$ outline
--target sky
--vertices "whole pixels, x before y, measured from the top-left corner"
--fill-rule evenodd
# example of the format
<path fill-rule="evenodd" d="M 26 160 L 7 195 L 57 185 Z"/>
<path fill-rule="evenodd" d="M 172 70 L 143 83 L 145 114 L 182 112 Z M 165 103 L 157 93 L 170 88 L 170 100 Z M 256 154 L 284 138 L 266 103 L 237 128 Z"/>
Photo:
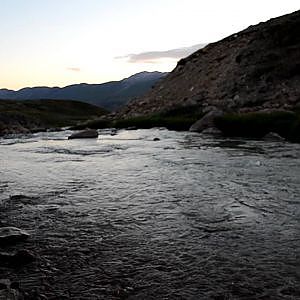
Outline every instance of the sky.
<path fill-rule="evenodd" d="M 254 0 L 250 1 L 230 0 L 110 0 L 0 0 L 0 88 L 17 89 L 36 86 L 63 86 L 79 83 L 99 83 L 121 79 L 142 71 L 171 71 L 176 65 L 177 61 L 200 48 L 207 43 L 214 42 L 257 23 L 298 10 L 300 6 L 299 0 Z"/>

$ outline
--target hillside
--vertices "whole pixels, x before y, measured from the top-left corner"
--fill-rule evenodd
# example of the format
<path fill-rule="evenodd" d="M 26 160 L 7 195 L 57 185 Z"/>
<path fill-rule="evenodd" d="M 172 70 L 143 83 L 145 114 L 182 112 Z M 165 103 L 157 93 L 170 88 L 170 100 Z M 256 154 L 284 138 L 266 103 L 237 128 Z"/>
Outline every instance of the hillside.
<path fill-rule="evenodd" d="M 155 83 L 168 73 L 152 72 L 142 72 L 120 81 L 114 81 L 101 84 L 76 84 L 64 87 L 64 88 L 55 87 L 51 88 L 47 87 L 40 87 L 26 88 L 16 91 L 4 89 L 0 89 L 0 99 L 21 100 L 55 99 L 60 99 L 73 100 L 85 102 L 102 107 L 108 110 L 113 110 L 119 108 L 124 105 L 130 100 L 134 98 L 142 95 L 148 91 Z"/>
<path fill-rule="evenodd" d="M 32 100 L 24 101 L 2 100 L 0 102 L 0 136 L 11 133 L 27 133 L 31 131 L 44 130 L 48 128 L 67 126 L 70 126 L 83 121 L 101 116 L 107 113 L 105 110 L 89 104 L 76 101 L 62 100 Z"/>
<path fill-rule="evenodd" d="M 125 118 L 150 115 L 180 107 L 194 107 L 204 113 L 217 109 L 227 112 L 244 113 L 275 109 L 293 110 L 300 106 L 300 11 L 267 21 L 230 36 L 218 42 L 210 44 L 186 58 L 179 61 L 175 69 L 144 96 L 132 102 L 118 113 L 118 117 Z"/>

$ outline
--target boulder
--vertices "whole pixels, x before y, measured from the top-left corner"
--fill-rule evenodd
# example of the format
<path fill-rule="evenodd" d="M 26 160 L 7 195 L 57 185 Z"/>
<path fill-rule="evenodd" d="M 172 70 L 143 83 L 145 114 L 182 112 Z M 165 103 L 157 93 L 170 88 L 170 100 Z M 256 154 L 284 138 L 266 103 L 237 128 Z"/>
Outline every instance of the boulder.
<path fill-rule="evenodd" d="M 212 110 L 199 120 L 194 123 L 190 128 L 189 131 L 194 132 L 201 132 L 206 129 L 208 128 L 215 127 L 215 126 L 214 122 L 216 118 L 222 116 L 223 114 L 224 113 L 220 110 Z"/>
<path fill-rule="evenodd" d="M 19 300 L 23 299 L 18 291 L 14 289 L 8 288 L 10 289 L 0 290 L 0 300 Z"/>
<path fill-rule="evenodd" d="M 221 135 L 222 133 L 218 128 L 214 127 L 210 127 L 206 129 L 205 129 L 201 132 L 202 134 L 217 135 Z"/>
<path fill-rule="evenodd" d="M 274 132 L 270 132 L 264 136 L 263 139 L 266 141 L 284 141 L 285 139 L 278 134 Z"/>
<path fill-rule="evenodd" d="M 135 126 L 129 126 L 131 127 L 127 127 L 126 130 L 137 130 L 137 127 Z"/>
<path fill-rule="evenodd" d="M 218 110 L 217 109 L 217 107 L 215 106 L 208 106 L 210 105 L 206 106 L 203 108 L 203 113 L 206 114 L 212 111 Z"/>
<path fill-rule="evenodd" d="M 23 298 L 18 290 L 14 288 L 14 284 L 8 279 L 0 279 L 0 300 L 19 300 L 23 299 Z"/>
<path fill-rule="evenodd" d="M 0 279 L 0 290 L 7 289 L 10 287 L 11 283 L 12 282 L 8 279 Z"/>
<path fill-rule="evenodd" d="M 29 235 L 26 231 L 13 227 L 1 227 L 0 230 L 0 245 L 4 245 L 12 243 L 14 243 L 26 240 L 29 236 Z"/>
<path fill-rule="evenodd" d="M 15 284 L 13 283 L 8 279 L 0 279 L 0 300 L 19 300 L 23 299 L 18 289 L 15 288 Z"/>
<path fill-rule="evenodd" d="M 98 131 L 93 129 L 86 129 L 88 130 L 79 131 L 81 132 L 74 133 L 67 138 L 69 139 L 74 139 L 91 138 L 97 138 L 98 136 Z"/>

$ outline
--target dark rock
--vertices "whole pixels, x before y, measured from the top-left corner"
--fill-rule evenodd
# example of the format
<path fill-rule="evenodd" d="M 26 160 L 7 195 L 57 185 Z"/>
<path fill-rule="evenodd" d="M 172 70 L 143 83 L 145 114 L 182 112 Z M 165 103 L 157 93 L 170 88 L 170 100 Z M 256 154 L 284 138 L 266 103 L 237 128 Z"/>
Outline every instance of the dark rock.
<path fill-rule="evenodd" d="M 18 250 L 20 251 L 9 253 L 11 252 L 0 252 L 0 262 L 5 265 L 17 267 L 15 266 L 22 266 L 22 265 L 30 263 L 36 259 L 35 255 L 30 251 L 28 250 L 22 249 L 24 250 Z"/>
<path fill-rule="evenodd" d="M 59 132 L 64 130 L 60 127 L 52 127 L 54 128 L 49 128 L 45 131 L 50 132 Z"/>
<path fill-rule="evenodd" d="M 208 128 L 215 127 L 215 126 L 214 122 L 216 118 L 223 115 L 223 112 L 219 110 L 212 110 L 199 120 L 194 123 L 190 128 L 189 130 L 192 132 L 201 132 L 206 129 Z"/>
<path fill-rule="evenodd" d="M 110 135 L 113 136 L 117 135 L 117 129 L 112 129 Z"/>
<path fill-rule="evenodd" d="M 153 141 L 160 141 L 160 139 L 156 137 L 156 138 L 153 139 Z"/>
<path fill-rule="evenodd" d="M 0 245 L 4 245 L 18 242 L 26 240 L 29 236 L 29 235 L 26 231 L 13 227 L 1 227 L 0 230 Z"/>
<path fill-rule="evenodd" d="M 98 136 L 98 131 L 93 129 L 89 129 L 75 133 L 68 137 L 68 139 L 74 139 L 91 138 L 97 138 Z"/>
<path fill-rule="evenodd" d="M 22 199 L 27 198 L 27 196 L 19 194 L 15 195 L 11 195 L 10 197 L 10 200 L 16 201 L 15 200 L 17 201 Z"/>
<path fill-rule="evenodd" d="M 285 139 L 278 134 L 274 132 L 271 132 L 267 134 L 263 137 L 264 140 L 269 141 L 284 141 Z"/>
<path fill-rule="evenodd" d="M 16 204 L 21 204 L 19 203 L 26 205 L 31 205 L 38 204 L 40 200 L 38 199 L 40 198 L 28 196 L 19 194 L 20 195 L 11 195 L 8 200 Z"/>
<path fill-rule="evenodd" d="M 35 260 L 36 258 L 34 254 L 31 251 L 27 250 L 23 249 L 25 250 L 20 250 L 15 253 L 12 258 L 15 265 L 21 265 L 29 263 Z"/>
<path fill-rule="evenodd" d="M 0 262 L 3 263 L 8 262 L 12 256 L 12 254 L 5 252 L 0 252 Z"/>
<path fill-rule="evenodd" d="M 38 127 L 34 128 L 31 128 L 30 131 L 31 133 L 46 132 L 47 132 L 47 128 L 43 127 Z"/>
<path fill-rule="evenodd" d="M 15 281 L 11 282 L 11 283 L 10 287 L 14 289 L 19 290 L 20 288 L 20 283 L 18 281 Z"/>
<path fill-rule="evenodd" d="M 8 288 L 10 289 L 0 290 L 0 300 L 22 300 L 23 298 L 19 292 L 20 291 L 14 290 L 16 289 Z"/>
<path fill-rule="evenodd" d="M 14 283 L 13 285 L 9 279 L 0 279 L 0 300 L 22 300 L 23 298 L 18 289 L 16 289 Z"/>
<path fill-rule="evenodd" d="M 214 111 L 218 109 L 214 106 L 205 106 L 202 111 L 205 115 L 206 114 L 212 111 Z"/>
<path fill-rule="evenodd" d="M 0 290 L 7 289 L 11 286 L 11 281 L 8 279 L 0 279 Z"/>
<path fill-rule="evenodd" d="M 135 126 L 129 126 L 131 127 L 127 127 L 126 130 L 136 130 L 138 128 Z"/>
<path fill-rule="evenodd" d="M 214 127 L 210 127 L 206 129 L 205 129 L 201 132 L 202 134 L 217 135 L 221 135 L 222 133 L 218 128 Z"/>

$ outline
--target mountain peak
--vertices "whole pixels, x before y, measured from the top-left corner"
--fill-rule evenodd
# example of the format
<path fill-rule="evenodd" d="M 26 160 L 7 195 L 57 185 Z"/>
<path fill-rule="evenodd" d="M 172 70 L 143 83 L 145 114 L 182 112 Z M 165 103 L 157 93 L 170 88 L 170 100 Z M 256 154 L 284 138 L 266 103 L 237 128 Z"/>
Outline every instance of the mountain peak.
<path fill-rule="evenodd" d="M 159 79 L 167 75 L 169 73 L 163 72 L 154 71 L 152 72 L 147 71 L 144 71 L 140 72 L 130 76 L 130 77 L 123 79 L 123 81 L 130 82 L 142 81 L 147 80 Z"/>

